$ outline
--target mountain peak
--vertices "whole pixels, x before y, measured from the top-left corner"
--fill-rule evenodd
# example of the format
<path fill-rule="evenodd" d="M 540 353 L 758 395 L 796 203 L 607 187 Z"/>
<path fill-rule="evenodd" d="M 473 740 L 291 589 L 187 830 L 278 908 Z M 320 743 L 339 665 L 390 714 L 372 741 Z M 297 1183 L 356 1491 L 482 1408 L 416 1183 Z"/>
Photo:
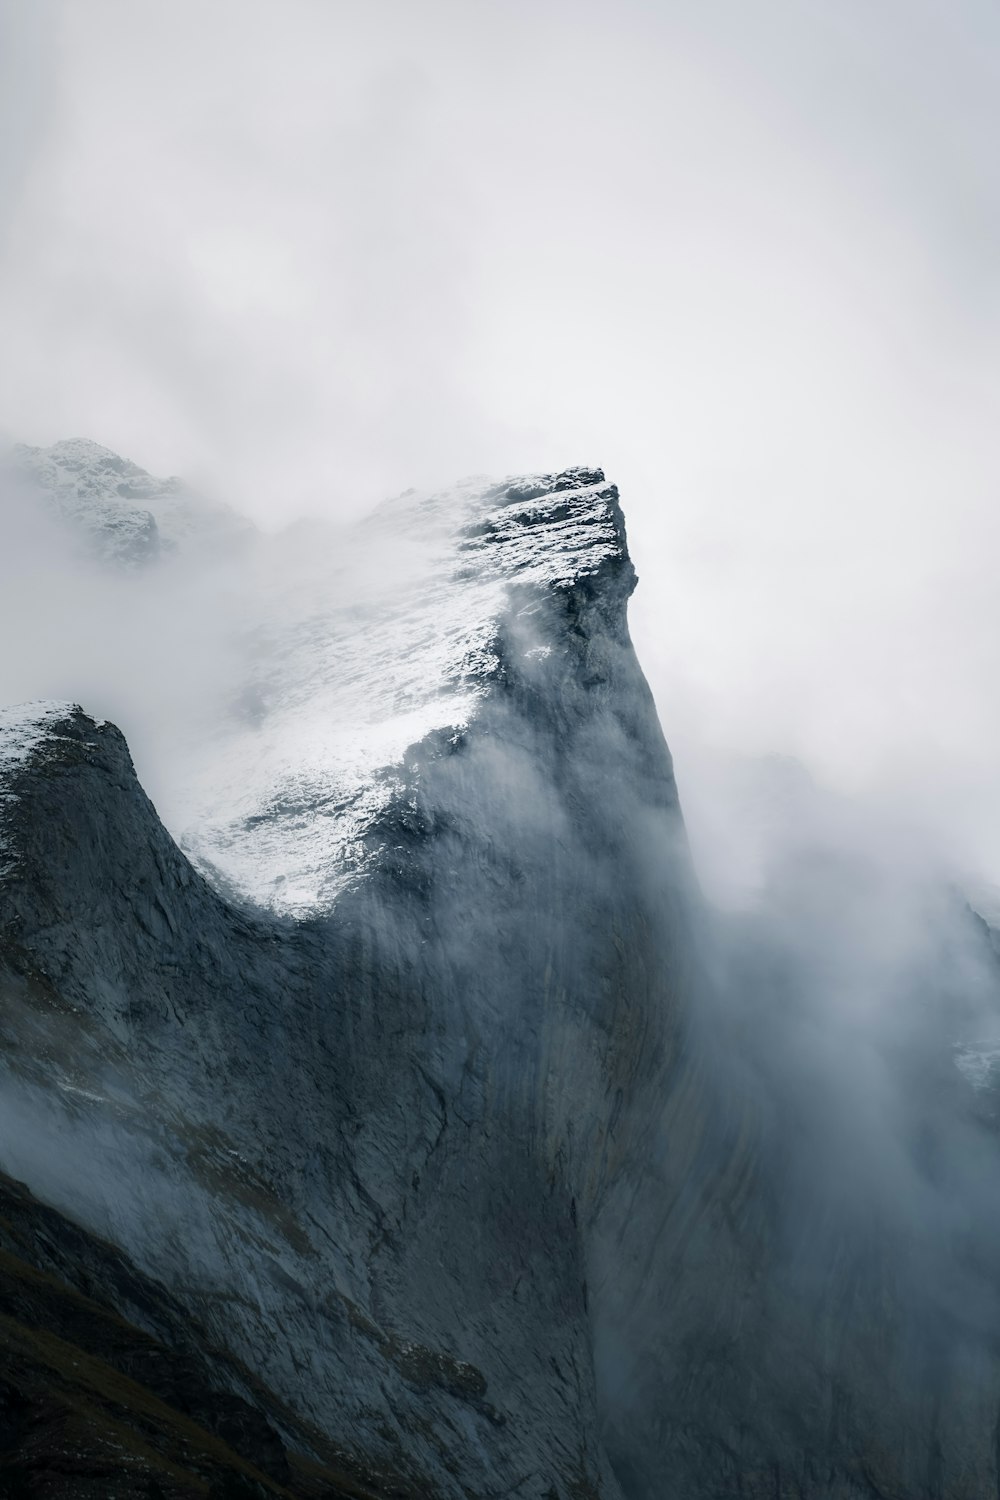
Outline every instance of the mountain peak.
<path fill-rule="evenodd" d="M 89 550 L 106 563 L 125 568 L 144 567 L 177 550 L 213 553 L 247 540 L 254 528 L 225 505 L 197 494 L 175 475 L 161 479 L 91 439 L 71 438 L 43 448 L 18 443 L 9 450 L 8 466 L 17 481 L 31 494 L 42 497 L 56 517 L 83 538 Z"/>
<path fill-rule="evenodd" d="M 604 629 L 626 640 L 625 603 L 635 583 L 616 489 L 598 469 L 577 468 L 491 483 L 476 478 L 433 492 L 410 492 L 382 505 L 353 528 L 311 527 L 308 537 L 277 538 L 278 564 L 254 576 L 255 625 L 235 709 L 222 735 L 192 756 L 183 805 L 169 821 L 181 829 L 185 847 L 203 870 L 256 903 L 299 917 L 326 906 L 366 862 L 368 833 L 398 793 L 400 767 L 421 742 L 454 740 L 480 718 L 485 702 L 517 677 L 562 669 L 571 656 L 571 617 L 595 609 Z"/>

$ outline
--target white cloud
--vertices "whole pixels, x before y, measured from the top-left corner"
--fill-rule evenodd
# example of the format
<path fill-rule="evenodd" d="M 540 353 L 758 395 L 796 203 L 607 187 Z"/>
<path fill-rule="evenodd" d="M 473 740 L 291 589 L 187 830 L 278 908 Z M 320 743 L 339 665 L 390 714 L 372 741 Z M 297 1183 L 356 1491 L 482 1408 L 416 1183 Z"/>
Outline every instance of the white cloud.
<path fill-rule="evenodd" d="M 8 5 L 1 15 L 19 33 L 4 170 L 15 198 L 0 261 L 0 426 L 27 442 L 90 435 L 159 472 L 182 471 L 270 523 L 306 508 L 356 511 L 387 492 L 464 472 L 600 461 L 621 484 L 642 583 L 635 607 L 636 636 L 685 780 L 706 741 L 734 751 L 791 750 L 840 787 L 882 789 L 1000 870 L 998 649 L 996 460 L 1000 97 L 996 10 L 982 0 L 794 3 L 458 3 L 330 5 L 316 1 L 160 5 L 94 0 L 49 9 Z"/>

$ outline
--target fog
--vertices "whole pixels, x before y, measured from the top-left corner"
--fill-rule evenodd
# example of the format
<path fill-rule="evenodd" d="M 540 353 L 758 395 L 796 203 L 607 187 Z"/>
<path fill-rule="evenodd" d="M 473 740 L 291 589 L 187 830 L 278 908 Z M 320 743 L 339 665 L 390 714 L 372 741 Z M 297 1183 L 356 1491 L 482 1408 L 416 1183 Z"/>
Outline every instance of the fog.
<path fill-rule="evenodd" d="M 89 435 L 158 473 L 180 472 L 273 528 L 303 510 L 353 514 L 406 485 L 596 461 L 621 485 L 641 580 L 633 630 L 686 785 L 713 754 L 789 753 L 835 790 L 875 794 L 995 878 L 1000 868 L 1000 801 L 992 777 L 998 754 L 995 448 L 1000 196 L 996 167 L 1000 16 L 985 0 L 809 3 L 525 4 L 241 4 L 9 3 L 3 4 L 0 427 L 25 442 Z"/>

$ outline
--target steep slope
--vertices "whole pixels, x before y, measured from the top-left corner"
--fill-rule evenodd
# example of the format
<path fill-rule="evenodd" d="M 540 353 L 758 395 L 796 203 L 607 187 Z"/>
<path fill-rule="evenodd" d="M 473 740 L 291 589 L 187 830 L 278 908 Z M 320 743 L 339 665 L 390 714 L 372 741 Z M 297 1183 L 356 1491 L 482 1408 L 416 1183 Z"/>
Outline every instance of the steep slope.
<path fill-rule="evenodd" d="M 219 1500 L 265 1500 L 265 1496 L 299 1500 L 416 1500 L 413 1491 L 399 1475 L 340 1450 L 306 1426 L 242 1365 L 209 1341 L 178 1299 L 137 1270 L 121 1252 L 34 1198 L 23 1185 L 0 1175 L 0 1490 L 4 1496 L 34 1495 L 58 1500 L 186 1500 L 206 1494 Z"/>
<path fill-rule="evenodd" d="M 137 1272 L 118 1251 L 36 1201 L 24 1187 L 0 1175 L 0 1493 L 42 1495 L 71 1500 L 234 1493 L 248 1495 L 324 1494 L 355 1499 L 368 1492 L 357 1479 L 320 1464 L 306 1467 L 288 1456 L 265 1412 L 279 1404 L 230 1362 L 229 1381 L 243 1385 L 246 1395 L 235 1395 L 219 1381 L 225 1357 L 207 1345 L 181 1306 L 160 1287 Z"/>

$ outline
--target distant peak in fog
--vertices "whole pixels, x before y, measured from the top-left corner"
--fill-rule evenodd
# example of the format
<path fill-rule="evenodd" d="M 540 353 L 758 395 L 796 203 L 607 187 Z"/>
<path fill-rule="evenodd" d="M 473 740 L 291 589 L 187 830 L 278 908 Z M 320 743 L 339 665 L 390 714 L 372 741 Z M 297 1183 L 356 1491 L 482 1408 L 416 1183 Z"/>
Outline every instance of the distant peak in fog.
<path fill-rule="evenodd" d="M 4 455 L 6 464 L 27 500 L 41 498 L 58 520 L 66 524 L 104 561 L 138 567 L 195 545 L 201 555 L 223 551 L 248 540 L 255 530 L 250 522 L 227 506 L 197 493 L 176 475 L 160 479 L 95 441 L 74 437 L 43 448 L 15 443 Z"/>

